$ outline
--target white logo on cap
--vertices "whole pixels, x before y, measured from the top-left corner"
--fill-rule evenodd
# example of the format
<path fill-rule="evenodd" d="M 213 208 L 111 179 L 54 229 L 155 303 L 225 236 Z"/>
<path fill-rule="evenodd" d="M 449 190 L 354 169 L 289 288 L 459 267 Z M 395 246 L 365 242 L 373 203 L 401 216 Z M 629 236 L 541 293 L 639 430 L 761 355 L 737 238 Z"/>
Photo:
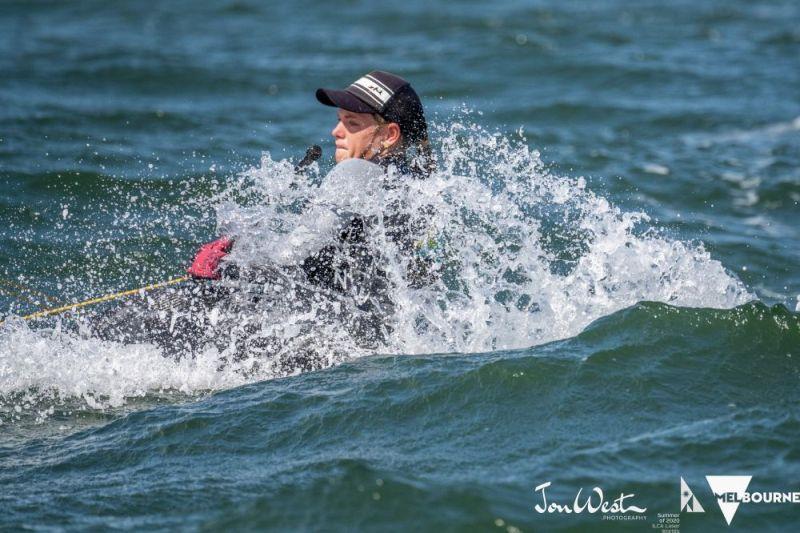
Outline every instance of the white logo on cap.
<path fill-rule="evenodd" d="M 368 98 L 379 107 L 384 106 L 394 93 L 385 85 L 377 79 L 371 76 L 367 75 L 355 81 L 351 86 L 352 89 L 356 89 L 360 95 L 361 93 Z"/>

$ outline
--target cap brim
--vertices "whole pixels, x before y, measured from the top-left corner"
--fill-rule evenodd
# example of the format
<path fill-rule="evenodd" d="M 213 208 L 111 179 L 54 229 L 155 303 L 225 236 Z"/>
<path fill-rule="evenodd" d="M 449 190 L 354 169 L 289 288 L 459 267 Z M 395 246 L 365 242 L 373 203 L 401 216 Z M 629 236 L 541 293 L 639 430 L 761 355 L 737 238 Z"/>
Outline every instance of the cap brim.
<path fill-rule="evenodd" d="M 367 104 L 349 92 L 343 90 L 325 89 L 321 88 L 316 90 L 316 97 L 319 102 L 328 106 L 336 107 L 357 113 L 376 113 L 376 109 Z"/>

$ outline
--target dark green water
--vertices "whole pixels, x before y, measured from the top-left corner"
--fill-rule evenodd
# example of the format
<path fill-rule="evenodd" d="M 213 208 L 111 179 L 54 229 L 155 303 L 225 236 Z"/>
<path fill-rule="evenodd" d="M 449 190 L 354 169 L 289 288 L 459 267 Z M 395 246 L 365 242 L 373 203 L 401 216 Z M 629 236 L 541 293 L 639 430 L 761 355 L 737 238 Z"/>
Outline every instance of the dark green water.
<path fill-rule="evenodd" d="M 179 276 L 199 244 L 262 213 L 252 199 L 282 183 L 275 161 L 299 158 L 310 143 L 323 145 L 322 172 L 330 167 L 332 111 L 315 103 L 314 88 L 345 85 L 373 67 L 394 71 L 412 79 L 433 122 L 442 175 L 417 191 L 439 199 L 443 220 L 465 206 L 486 224 L 447 226 L 465 262 L 479 264 L 463 305 L 436 316 L 440 335 L 417 336 L 399 326 L 389 348 L 337 358 L 331 368 L 288 377 L 219 367 L 218 353 L 174 362 L 147 345 L 125 346 L 79 336 L 69 319 L 27 325 L 13 319 L 0 329 L 0 527 L 11 529 L 118 529 L 439 530 L 653 529 L 658 513 L 679 513 L 682 476 L 706 511 L 679 514 L 682 530 L 793 530 L 800 513 L 798 504 L 741 504 L 729 528 L 704 476 L 752 475 L 749 491 L 799 491 L 800 293 L 800 7 L 794 2 L 522 2 L 438 4 L 412 1 L 401 4 L 230 2 L 119 3 L 4 2 L 0 8 L 0 265 L 3 310 L 18 314 Z M 541 514 L 534 488 L 550 480 L 548 499 L 571 504 L 578 489 L 602 488 L 609 501 L 624 491 L 646 510 L 647 520 L 619 522 L 594 514 Z M 530 252 L 502 251 L 504 235 Z M 528 282 L 509 281 L 507 271 L 532 273 Z M 409 302 L 423 304 L 414 292 L 402 292 Z"/>
<path fill-rule="evenodd" d="M 783 309 L 754 304 L 727 311 L 679 309 L 647 302 L 601 320 L 576 337 L 530 349 L 488 354 L 372 357 L 325 371 L 238 387 L 195 402 L 145 409 L 65 437 L 35 438 L 1 447 L 4 523 L 46 526 L 148 528 L 401 529 L 494 530 L 496 520 L 521 528 L 619 528 L 594 516 L 544 516 L 533 512 L 535 484 L 553 481 L 552 496 L 568 502 L 580 486 L 630 492 L 651 512 L 678 512 L 678 479 L 683 475 L 706 507 L 708 516 L 682 515 L 685 529 L 722 530 L 726 527 L 701 476 L 710 472 L 746 472 L 755 476 L 752 489 L 795 488 L 800 450 L 797 445 L 800 320 Z M 733 524 L 743 529 L 790 529 L 795 510 L 744 505 Z M 640 523 L 631 529 L 651 528 Z"/>

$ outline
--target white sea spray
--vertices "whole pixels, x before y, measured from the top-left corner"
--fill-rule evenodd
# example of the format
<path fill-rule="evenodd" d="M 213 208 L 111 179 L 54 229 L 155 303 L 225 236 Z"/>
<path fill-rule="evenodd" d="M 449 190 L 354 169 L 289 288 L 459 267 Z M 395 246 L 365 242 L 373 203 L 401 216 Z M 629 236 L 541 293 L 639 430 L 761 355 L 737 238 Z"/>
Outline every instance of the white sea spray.
<path fill-rule="evenodd" d="M 398 187 L 377 190 L 363 182 L 342 180 L 327 187 L 316 164 L 306 176 L 295 176 L 290 162 L 264 155 L 259 166 L 233 176 L 224 189 L 199 206 L 215 208 L 219 232 L 236 236 L 236 245 L 228 260 L 244 268 L 266 264 L 290 266 L 335 237 L 342 212 L 369 215 L 376 221 L 369 235 L 380 251 L 395 308 L 386 325 L 386 340 L 377 347 L 364 347 L 344 331 L 336 315 L 352 313 L 357 303 L 346 298 L 329 305 L 315 303 L 301 314 L 272 314 L 247 318 L 274 338 L 307 335 L 318 351 L 324 352 L 326 365 L 374 353 L 414 354 L 452 352 L 471 353 L 530 346 L 576 335 L 594 320 L 647 299 L 679 306 L 729 308 L 752 300 L 754 296 L 699 243 L 680 242 L 655 229 L 644 212 L 624 212 L 607 199 L 588 190 L 584 179 L 554 175 L 522 138 L 489 131 L 463 120 L 435 128 L 439 156 L 437 170 L 426 180 L 401 180 Z M 190 395 L 287 374 L 267 353 L 234 359 L 226 349 L 209 347 L 194 357 L 166 358 L 156 346 L 148 344 L 125 345 L 86 337 L 69 328 L 38 328 L 14 318 L 0 328 L 0 418 L 6 422 L 20 416 L 18 408 L 36 410 L 42 398 L 76 398 L 91 408 L 115 407 L 155 391 L 171 390 Z M 407 213 L 424 213 L 424 227 L 416 237 L 419 246 L 414 253 L 426 254 L 436 267 L 436 279 L 421 286 L 408 281 L 409 256 L 386 236 L 382 214 L 391 203 L 402 203 Z M 141 232 L 134 209 L 125 215 L 133 233 Z"/>

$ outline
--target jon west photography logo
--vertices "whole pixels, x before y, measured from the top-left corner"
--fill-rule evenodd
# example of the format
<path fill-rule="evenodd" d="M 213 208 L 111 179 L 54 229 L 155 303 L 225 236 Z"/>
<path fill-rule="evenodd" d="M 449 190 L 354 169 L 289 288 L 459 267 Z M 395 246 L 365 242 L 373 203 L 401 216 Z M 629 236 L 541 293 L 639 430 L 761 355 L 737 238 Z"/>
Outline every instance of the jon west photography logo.
<path fill-rule="evenodd" d="M 566 503 L 555 501 L 547 492 L 547 488 L 553 484 L 549 481 L 536 486 L 534 490 L 538 493 L 539 501 L 534 507 L 537 512 L 543 514 L 581 514 L 585 512 L 589 514 L 601 514 L 605 520 L 642 520 L 647 518 L 642 516 L 648 508 L 634 505 L 635 494 L 620 492 L 618 498 L 608 499 L 602 488 L 595 486 L 592 491 L 584 495 L 583 488 L 579 488 L 574 498 Z"/>

